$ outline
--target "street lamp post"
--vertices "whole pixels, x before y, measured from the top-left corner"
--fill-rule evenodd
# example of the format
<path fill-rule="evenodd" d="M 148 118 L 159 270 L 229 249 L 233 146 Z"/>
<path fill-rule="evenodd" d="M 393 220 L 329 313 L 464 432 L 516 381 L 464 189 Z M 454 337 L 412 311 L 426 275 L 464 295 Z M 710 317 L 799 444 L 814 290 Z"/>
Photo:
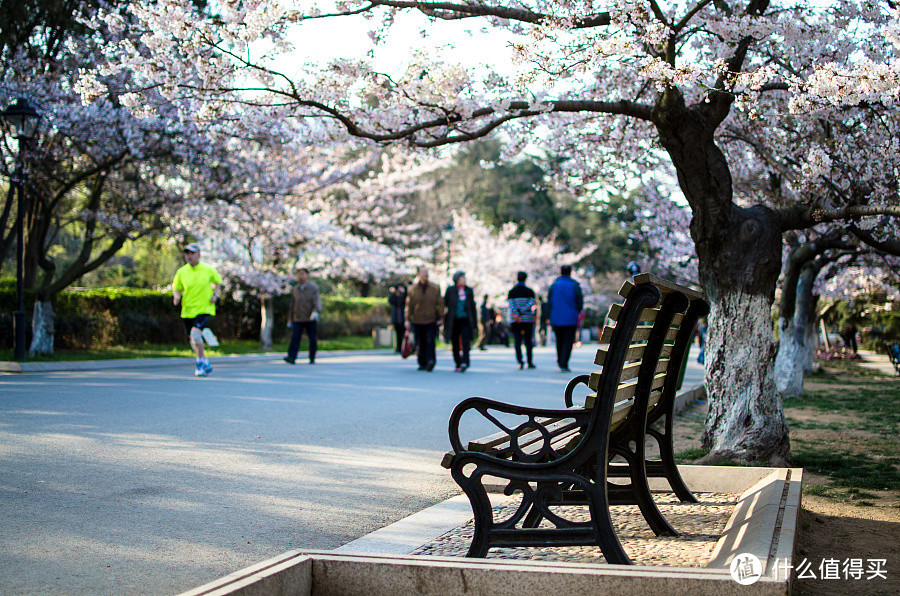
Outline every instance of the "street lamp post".
<path fill-rule="evenodd" d="M 27 176 L 23 155 L 24 147 L 27 141 L 34 136 L 41 118 L 37 110 L 21 97 L 17 102 L 1 112 L 0 116 L 12 135 L 18 140 L 18 151 L 15 168 L 11 181 L 17 199 L 17 210 L 15 226 L 16 238 L 16 309 L 14 315 L 14 356 L 17 361 L 24 360 L 26 351 L 26 336 L 24 302 L 24 215 L 25 209 L 24 186 Z"/>
<path fill-rule="evenodd" d="M 448 223 L 441 228 L 441 235 L 447 247 L 447 276 L 449 280 L 451 273 L 450 271 L 451 267 L 451 245 L 454 234 L 454 227 L 452 223 Z"/>

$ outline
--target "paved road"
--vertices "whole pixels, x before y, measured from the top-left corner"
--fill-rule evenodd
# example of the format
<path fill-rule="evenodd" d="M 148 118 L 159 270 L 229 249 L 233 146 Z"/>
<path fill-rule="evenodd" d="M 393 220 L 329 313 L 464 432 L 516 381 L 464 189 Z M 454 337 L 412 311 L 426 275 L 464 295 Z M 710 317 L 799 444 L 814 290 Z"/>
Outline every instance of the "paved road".
<path fill-rule="evenodd" d="M 167 594 L 186 590 L 250 564 L 294 548 L 331 549 L 459 492 L 438 461 L 448 448 L 447 420 L 452 407 L 465 396 L 482 395 L 530 405 L 557 407 L 570 374 L 558 373 L 550 347 L 537 350 L 537 371 L 517 371 L 511 349 L 496 347 L 473 355 L 473 368 L 463 375 L 452 373 L 449 353 L 440 353 L 438 367 L 432 374 L 416 371 L 413 363 L 390 354 L 320 357 L 316 365 L 289 366 L 277 359 L 219 365 L 208 379 L 194 379 L 190 362 L 150 369 L 123 369 L 0 376 L 0 594 Z M 575 351 L 572 370 L 591 370 L 595 344 Z M 686 386 L 698 383 L 702 373 L 692 359 Z"/>

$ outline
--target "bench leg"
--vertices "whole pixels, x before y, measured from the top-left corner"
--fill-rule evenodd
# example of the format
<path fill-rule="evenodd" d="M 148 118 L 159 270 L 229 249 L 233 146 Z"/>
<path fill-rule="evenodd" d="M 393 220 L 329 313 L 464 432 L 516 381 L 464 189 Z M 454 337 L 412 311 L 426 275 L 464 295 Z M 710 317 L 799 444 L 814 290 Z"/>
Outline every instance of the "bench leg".
<path fill-rule="evenodd" d="M 648 484 L 645 466 L 646 453 L 641 442 L 637 441 L 634 451 L 617 448 L 616 452 L 628 461 L 630 474 L 632 492 L 642 514 L 652 531 L 658 536 L 678 536 L 678 532 L 666 521 L 653 500 Z"/>
<path fill-rule="evenodd" d="M 594 486 L 586 490 L 591 517 L 598 543 L 607 563 L 614 564 L 629 565 L 633 564 L 621 545 L 615 533 L 610 514 L 609 505 L 606 495 L 605 487 L 594 484 Z"/>
<path fill-rule="evenodd" d="M 484 558 L 488 553 L 490 541 L 490 532 L 493 525 L 493 512 L 489 497 L 481 481 L 480 475 L 465 476 L 460 466 L 454 465 L 451 469 L 451 475 L 467 496 L 473 509 L 474 525 L 473 539 L 466 557 Z"/>
<path fill-rule="evenodd" d="M 655 438 L 658 443 L 663 471 L 663 474 L 676 496 L 683 502 L 695 503 L 699 502 L 686 485 L 681 477 L 675 462 L 674 453 L 671 438 L 671 418 L 667 416 L 666 425 L 667 432 L 664 434 L 654 429 L 648 429 L 648 433 Z"/>
<path fill-rule="evenodd" d="M 530 528 L 536 528 L 540 523 L 543 519 L 543 515 L 541 513 L 539 509 L 536 505 L 532 505 L 527 514 L 523 520 L 523 527 Z"/>

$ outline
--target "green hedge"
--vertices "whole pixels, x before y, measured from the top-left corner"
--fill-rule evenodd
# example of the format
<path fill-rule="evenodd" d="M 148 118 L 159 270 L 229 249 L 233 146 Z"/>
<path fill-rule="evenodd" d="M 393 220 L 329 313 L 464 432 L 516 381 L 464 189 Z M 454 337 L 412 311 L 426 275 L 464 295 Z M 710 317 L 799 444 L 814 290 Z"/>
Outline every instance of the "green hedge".
<path fill-rule="evenodd" d="M 151 343 L 173 343 L 185 339 L 178 308 L 173 305 L 171 292 L 116 287 L 110 288 L 64 290 L 55 297 L 53 305 L 56 316 L 55 346 L 61 349 L 100 349 L 116 345 Z M 386 298 L 351 298 L 323 296 L 323 314 L 319 327 L 320 337 L 327 338 L 345 335 L 368 335 L 375 327 L 389 325 L 389 308 Z M 226 341 L 232 339 L 258 340 L 261 317 L 259 298 L 246 293 L 240 301 L 223 295 L 211 326 L 219 337 Z M 0 280 L 0 348 L 12 348 L 13 320 L 15 305 L 15 285 L 7 280 Z M 287 335 L 286 320 L 291 298 L 285 295 L 275 298 L 275 341 L 282 339 Z M 35 295 L 26 292 L 25 307 L 29 330 Z"/>

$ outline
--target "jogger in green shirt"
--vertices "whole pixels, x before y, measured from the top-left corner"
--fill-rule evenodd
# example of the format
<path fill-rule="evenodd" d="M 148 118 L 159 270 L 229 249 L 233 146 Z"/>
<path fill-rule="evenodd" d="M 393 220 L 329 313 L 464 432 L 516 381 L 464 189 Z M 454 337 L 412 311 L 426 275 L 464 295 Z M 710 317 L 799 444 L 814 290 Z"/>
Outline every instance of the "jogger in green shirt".
<path fill-rule="evenodd" d="M 173 283 L 174 305 L 181 305 L 181 316 L 186 333 L 196 357 L 196 376 L 206 376 L 213 370 L 205 355 L 204 338 L 211 345 L 219 345 L 215 337 L 207 326 L 211 316 L 215 315 L 219 286 L 222 282 L 222 278 L 214 268 L 200 261 L 200 249 L 198 244 L 192 243 L 184 247 L 183 252 L 186 264 L 176 271 Z"/>

